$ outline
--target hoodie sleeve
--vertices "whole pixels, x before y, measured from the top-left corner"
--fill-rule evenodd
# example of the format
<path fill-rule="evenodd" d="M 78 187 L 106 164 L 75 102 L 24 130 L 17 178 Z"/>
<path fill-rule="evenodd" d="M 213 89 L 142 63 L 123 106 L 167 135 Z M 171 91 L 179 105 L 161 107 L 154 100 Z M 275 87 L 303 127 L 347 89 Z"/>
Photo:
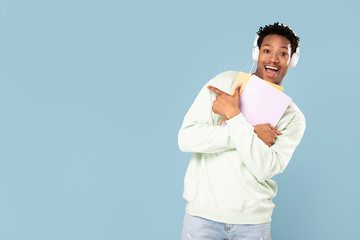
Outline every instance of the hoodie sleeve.
<path fill-rule="evenodd" d="M 218 126 L 218 122 L 223 118 L 219 115 L 213 113 L 212 108 L 213 102 L 216 98 L 216 94 L 210 91 L 207 87 L 209 85 L 215 86 L 226 92 L 230 92 L 231 82 L 231 77 L 235 79 L 238 73 L 228 72 L 219 75 L 210 81 L 203 87 L 185 116 L 183 123 L 178 134 L 178 142 L 180 150 L 186 152 L 209 153 L 214 153 L 226 151 L 230 149 L 235 149 L 235 146 L 230 138 L 228 127 Z M 224 89 L 224 86 L 229 80 L 228 89 Z"/>
<path fill-rule="evenodd" d="M 298 110 L 291 118 L 291 119 L 285 128 L 281 130 L 283 134 L 278 136 L 274 144 L 269 148 L 256 134 L 253 127 L 249 124 L 246 121 L 242 114 L 239 114 L 233 118 L 227 121 L 227 124 L 231 140 L 235 146 L 239 157 L 251 173 L 256 177 L 259 182 L 262 182 L 284 171 L 285 168 L 288 164 L 297 146 L 300 142 L 303 136 L 305 129 L 305 119 L 302 113 Z"/>

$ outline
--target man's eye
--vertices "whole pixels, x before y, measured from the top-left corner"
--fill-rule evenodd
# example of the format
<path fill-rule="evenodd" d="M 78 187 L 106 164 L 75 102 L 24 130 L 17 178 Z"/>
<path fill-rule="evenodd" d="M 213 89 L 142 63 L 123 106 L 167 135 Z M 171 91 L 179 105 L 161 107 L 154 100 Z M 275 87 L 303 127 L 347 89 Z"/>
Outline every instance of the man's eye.
<path fill-rule="evenodd" d="M 270 53 L 270 50 L 266 49 L 264 49 L 264 53 Z"/>
<path fill-rule="evenodd" d="M 281 56 L 285 56 L 285 57 L 289 55 L 285 52 L 281 52 L 280 54 Z"/>

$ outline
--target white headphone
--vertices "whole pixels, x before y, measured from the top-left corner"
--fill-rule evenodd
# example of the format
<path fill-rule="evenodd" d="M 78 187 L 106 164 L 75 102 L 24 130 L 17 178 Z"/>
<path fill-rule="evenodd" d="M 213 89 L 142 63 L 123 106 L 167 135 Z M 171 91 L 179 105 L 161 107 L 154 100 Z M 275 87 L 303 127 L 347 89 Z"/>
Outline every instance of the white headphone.
<path fill-rule="evenodd" d="M 252 57 L 254 62 L 258 62 L 259 51 L 259 47 L 258 47 L 257 43 L 259 36 L 260 35 L 256 35 L 254 42 L 253 50 L 252 53 Z M 292 54 L 290 62 L 289 67 L 294 67 L 296 66 L 299 59 L 299 57 L 300 47 L 298 46 L 295 52 Z"/>

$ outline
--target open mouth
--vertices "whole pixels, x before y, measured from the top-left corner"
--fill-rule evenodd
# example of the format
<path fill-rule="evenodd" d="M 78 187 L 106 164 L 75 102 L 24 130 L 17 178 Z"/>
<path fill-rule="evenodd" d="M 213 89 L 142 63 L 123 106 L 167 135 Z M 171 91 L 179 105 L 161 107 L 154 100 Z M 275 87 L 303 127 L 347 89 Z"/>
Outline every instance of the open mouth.
<path fill-rule="evenodd" d="M 265 64 L 265 69 L 268 74 L 268 75 L 273 76 L 280 70 L 280 68 L 272 66 L 266 65 Z"/>
<path fill-rule="evenodd" d="M 268 70 L 268 69 L 271 70 L 275 71 L 279 71 L 279 68 L 278 68 L 271 66 L 265 65 L 265 69 Z"/>

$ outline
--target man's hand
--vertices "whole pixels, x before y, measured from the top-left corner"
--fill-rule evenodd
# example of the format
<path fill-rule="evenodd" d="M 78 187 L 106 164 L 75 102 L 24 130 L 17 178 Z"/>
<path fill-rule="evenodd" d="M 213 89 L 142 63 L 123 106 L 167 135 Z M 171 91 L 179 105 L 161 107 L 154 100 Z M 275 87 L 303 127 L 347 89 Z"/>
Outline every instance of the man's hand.
<path fill-rule="evenodd" d="M 275 143 L 275 140 L 277 136 L 282 134 L 282 132 L 277 129 L 273 126 L 271 124 L 267 123 L 268 124 L 259 124 L 254 126 L 254 131 L 257 135 L 265 144 L 269 146 L 269 147 Z"/>
<path fill-rule="evenodd" d="M 239 105 L 240 101 L 240 92 L 241 84 L 240 84 L 236 87 L 234 95 L 230 95 L 222 91 L 217 88 L 212 86 L 208 86 L 208 89 L 212 91 L 217 94 L 216 99 L 213 103 L 213 107 L 212 108 L 213 112 L 220 115 L 226 117 L 224 118 L 230 119 L 240 113 Z"/>

